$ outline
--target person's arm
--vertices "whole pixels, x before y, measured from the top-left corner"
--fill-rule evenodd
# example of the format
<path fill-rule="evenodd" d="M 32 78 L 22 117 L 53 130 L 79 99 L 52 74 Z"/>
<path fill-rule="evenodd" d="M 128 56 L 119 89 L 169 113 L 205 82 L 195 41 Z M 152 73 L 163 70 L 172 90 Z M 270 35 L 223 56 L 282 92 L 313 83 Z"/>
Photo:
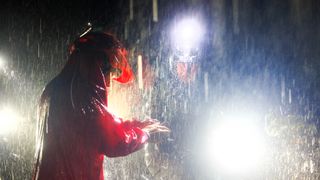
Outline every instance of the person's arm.
<path fill-rule="evenodd" d="M 42 160 L 43 146 L 45 134 L 47 133 L 47 124 L 49 112 L 50 98 L 50 92 L 51 88 L 46 87 L 43 91 L 38 105 L 37 114 L 36 135 L 35 143 L 36 141 L 35 154 L 34 161 L 35 159 L 32 175 L 32 180 L 34 180 L 38 179 L 40 168 L 39 170 L 40 166 Z"/>
<path fill-rule="evenodd" d="M 102 140 L 101 148 L 103 152 L 106 156 L 111 157 L 125 156 L 142 148 L 147 141 L 148 137 L 148 133 L 144 131 L 140 128 L 134 123 L 124 121 L 120 118 L 117 117 L 108 111 L 107 107 L 95 100 L 94 102 L 95 108 L 98 112 L 97 122 L 98 130 Z"/>

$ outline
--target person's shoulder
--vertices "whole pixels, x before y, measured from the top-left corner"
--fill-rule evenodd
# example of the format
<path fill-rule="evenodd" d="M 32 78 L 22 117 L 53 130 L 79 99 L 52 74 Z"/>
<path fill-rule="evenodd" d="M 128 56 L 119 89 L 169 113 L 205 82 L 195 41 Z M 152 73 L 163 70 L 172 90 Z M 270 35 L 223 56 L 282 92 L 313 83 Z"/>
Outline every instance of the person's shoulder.
<path fill-rule="evenodd" d="M 51 97 L 53 92 L 55 92 L 57 87 L 59 86 L 58 83 L 59 85 L 58 80 L 59 82 L 58 77 L 58 76 L 56 77 L 49 82 L 42 90 L 41 97 L 41 101 L 44 101 L 42 100 L 47 99 Z"/>
<path fill-rule="evenodd" d="M 40 104 L 44 103 L 43 102 L 47 100 L 51 97 L 52 87 L 50 83 L 48 83 L 42 90 L 42 92 L 40 98 Z"/>

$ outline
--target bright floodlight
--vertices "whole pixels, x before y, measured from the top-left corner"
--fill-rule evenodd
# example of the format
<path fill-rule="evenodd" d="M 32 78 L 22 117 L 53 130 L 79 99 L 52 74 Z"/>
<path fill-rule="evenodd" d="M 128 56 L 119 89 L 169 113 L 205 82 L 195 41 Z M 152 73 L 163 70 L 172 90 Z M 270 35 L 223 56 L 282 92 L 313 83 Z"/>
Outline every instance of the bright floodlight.
<path fill-rule="evenodd" d="M 198 48 L 199 44 L 202 39 L 202 38 L 204 31 L 202 26 L 200 22 L 195 18 L 187 18 L 189 19 L 184 19 L 174 25 L 172 32 L 172 37 L 173 42 L 178 49 L 184 51 L 189 51 L 193 48 Z"/>
<path fill-rule="evenodd" d="M 20 118 L 17 114 L 17 113 L 12 110 L 13 109 L 8 108 L 4 108 L 0 110 L 0 135 L 6 134 L 11 132 L 15 130 L 18 124 L 18 122 Z"/>
<path fill-rule="evenodd" d="M 4 68 L 5 62 L 4 64 L 4 60 L 2 56 L 0 56 L 0 69 L 3 68 Z"/>
<path fill-rule="evenodd" d="M 261 162 L 263 162 L 264 148 L 264 141 L 260 131 L 255 125 L 250 123 L 250 121 L 242 121 L 242 117 L 237 116 L 235 120 L 226 120 L 217 125 L 212 131 L 212 133 L 209 137 L 208 144 L 208 152 L 211 159 L 216 168 L 226 173 L 245 173 L 254 171 L 254 169 L 258 167 Z"/>

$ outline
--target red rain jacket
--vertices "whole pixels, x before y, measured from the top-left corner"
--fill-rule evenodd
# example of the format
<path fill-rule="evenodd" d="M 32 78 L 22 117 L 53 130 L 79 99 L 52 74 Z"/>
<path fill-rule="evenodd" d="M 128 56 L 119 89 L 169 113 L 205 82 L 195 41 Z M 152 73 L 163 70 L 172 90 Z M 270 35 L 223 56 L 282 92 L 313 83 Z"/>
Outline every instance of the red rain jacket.
<path fill-rule="evenodd" d="M 108 110 L 107 103 L 107 99 L 106 82 L 102 73 L 99 63 L 88 63 L 83 61 L 79 61 L 75 58 L 71 58 L 60 74 L 47 85 L 41 97 L 39 109 L 37 144 L 36 157 L 36 165 L 34 170 L 33 179 L 48 180 L 103 180 L 103 163 L 104 155 L 111 157 L 125 156 L 140 149 L 147 140 L 149 136 L 139 128 L 135 126 L 135 121 L 125 121 L 115 116 Z"/>

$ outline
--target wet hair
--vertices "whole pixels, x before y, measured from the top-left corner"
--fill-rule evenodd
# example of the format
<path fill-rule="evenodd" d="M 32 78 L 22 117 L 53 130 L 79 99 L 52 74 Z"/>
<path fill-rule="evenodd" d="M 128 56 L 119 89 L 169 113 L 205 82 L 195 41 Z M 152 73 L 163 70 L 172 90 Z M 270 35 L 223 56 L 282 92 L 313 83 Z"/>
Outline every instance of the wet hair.
<path fill-rule="evenodd" d="M 122 46 L 122 45 L 118 39 L 113 35 L 108 33 L 100 32 L 90 32 L 80 37 L 74 41 L 69 50 L 70 55 L 76 52 L 91 52 L 93 53 L 98 51 L 102 51 L 106 49 L 119 48 L 123 47 Z"/>
<path fill-rule="evenodd" d="M 69 53 L 71 57 L 72 56 L 76 54 L 88 55 L 92 57 L 94 58 L 92 59 L 104 59 L 102 69 L 103 73 L 105 73 L 110 72 L 112 68 L 110 62 L 108 58 L 108 56 L 105 51 L 106 49 L 121 48 L 123 47 L 119 40 L 113 35 L 108 33 L 102 32 L 90 32 L 80 37 L 73 42 L 69 49 Z"/>

